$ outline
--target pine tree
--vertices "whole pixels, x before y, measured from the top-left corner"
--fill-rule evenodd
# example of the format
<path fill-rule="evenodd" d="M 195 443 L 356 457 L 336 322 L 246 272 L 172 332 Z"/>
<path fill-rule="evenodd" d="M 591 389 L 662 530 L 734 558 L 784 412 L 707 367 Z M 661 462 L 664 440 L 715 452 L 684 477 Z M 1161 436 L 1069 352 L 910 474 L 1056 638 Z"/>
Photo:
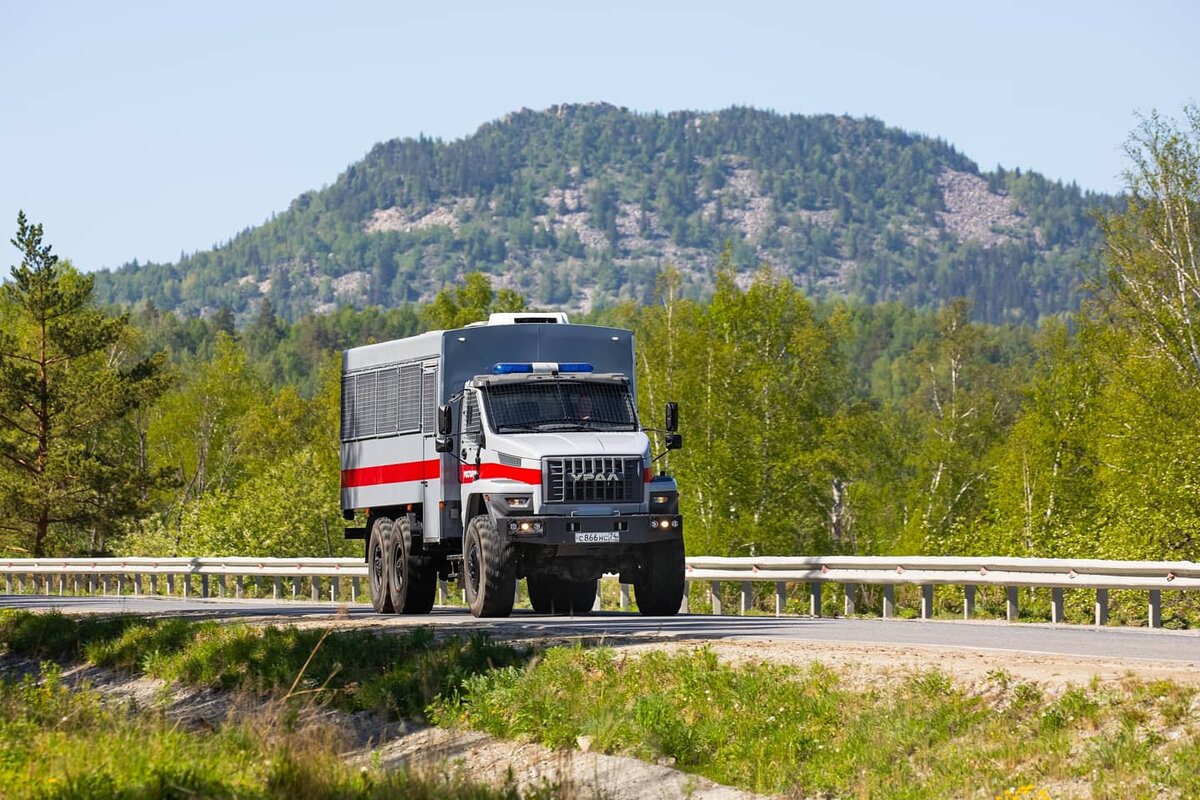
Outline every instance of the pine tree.
<path fill-rule="evenodd" d="M 93 305 L 93 280 L 59 259 L 43 241 L 43 226 L 29 224 L 22 211 L 14 244 L 22 253 L 22 262 L 11 269 L 12 280 L 0 287 L 0 530 L 8 534 L 7 548 L 40 557 L 47 553 L 52 533 L 61 541 L 60 550 L 103 549 L 106 535 L 137 510 L 145 475 L 115 432 L 130 410 L 152 401 L 164 388 L 162 355 L 138 359 L 134 354 L 135 338 L 127 315 L 111 316 Z"/>

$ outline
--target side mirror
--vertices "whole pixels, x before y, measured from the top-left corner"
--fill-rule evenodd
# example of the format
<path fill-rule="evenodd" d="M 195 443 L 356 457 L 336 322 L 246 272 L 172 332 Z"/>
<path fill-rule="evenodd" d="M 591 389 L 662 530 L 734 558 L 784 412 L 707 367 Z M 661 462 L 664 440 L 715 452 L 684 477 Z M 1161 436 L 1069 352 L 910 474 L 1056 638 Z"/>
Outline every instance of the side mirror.
<path fill-rule="evenodd" d="M 673 432 L 678 430 L 678 404 L 673 401 L 666 402 L 665 417 L 665 430 Z"/>
<path fill-rule="evenodd" d="M 438 406 L 437 417 L 437 430 L 439 435 L 444 436 L 448 436 L 452 430 L 452 407 L 448 404 Z"/>
<path fill-rule="evenodd" d="M 449 436 L 439 436 L 435 438 L 435 451 L 439 453 L 449 453 L 453 451 L 454 445 L 453 438 Z"/>
<path fill-rule="evenodd" d="M 666 436 L 665 444 L 666 450 L 674 450 L 682 448 L 682 435 L 677 433 L 671 433 Z"/>

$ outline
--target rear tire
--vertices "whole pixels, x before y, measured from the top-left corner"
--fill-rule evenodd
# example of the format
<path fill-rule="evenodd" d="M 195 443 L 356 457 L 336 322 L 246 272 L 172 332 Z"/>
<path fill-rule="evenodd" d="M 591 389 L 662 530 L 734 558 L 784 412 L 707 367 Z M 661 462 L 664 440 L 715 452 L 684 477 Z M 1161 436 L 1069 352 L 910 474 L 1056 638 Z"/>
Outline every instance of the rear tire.
<path fill-rule="evenodd" d="M 556 613 L 565 614 L 584 615 L 591 612 L 596 600 L 598 580 L 594 579 L 581 581 L 573 581 L 562 579 L 557 579 L 554 593 Z"/>
<path fill-rule="evenodd" d="M 679 613 L 686 585 L 685 576 L 686 567 L 683 542 L 679 539 L 649 543 L 644 549 L 643 566 L 634 583 L 635 597 L 641 614 L 648 616 L 671 616 Z"/>
<path fill-rule="evenodd" d="M 590 613 L 594 606 L 598 581 L 594 579 L 581 581 L 573 581 L 551 576 L 549 577 L 527 577 L 527 584 L 531 605 L 535 612 L 542 614 L 570 614 L 581 615 Z"/>
<path fill-rule="evenodd" d="M 540 614 L 552 614 L 554 609 L 553 578 L 528 576 L 526 580 L 530 602 L 534 611 Z"/>
<path fill-rule="evenodd" d="M 515 567 L 515 548 L 495 528 L 489 516 L 485 514 L 474 517 L 468 525 L 463 542 L 463 581 L 468 604 L 474 617 L 505 617 L 511 614 L 516 586 Z"/>
<path fill-rule="evenodd" d="M 413 532 L 409 521 L 406 517 L 392 524 L 393 534 L 389 551 L 391 555 L 388 589 L 392 606 L 397 613 L 412 614 L 428 614 L 432 609 L 436 588 L 436 574 L 432 568 L 432 559 L 422 555 L 414 555 Z"/>
<path fill-rule="evenodd" d="M 369 593 L 374 612 L 385 614 L 393 613 L 394 608 L 389 589 L 389 575 L 392 570 L 390 561 L 392 520 L 385 517 L 378 517 L 371 524 L 367 550 L 368 562 Z"/>

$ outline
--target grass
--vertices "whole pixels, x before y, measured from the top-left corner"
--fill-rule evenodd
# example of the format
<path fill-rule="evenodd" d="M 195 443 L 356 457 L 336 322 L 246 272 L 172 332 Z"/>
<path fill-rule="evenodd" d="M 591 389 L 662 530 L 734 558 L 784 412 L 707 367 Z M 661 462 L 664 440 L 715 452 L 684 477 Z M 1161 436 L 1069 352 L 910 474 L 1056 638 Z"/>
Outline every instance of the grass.
<path fill-rule="evenodd" d="M 0 611 L 0 652 L 89 662 L 194 684 L 291 696 L 293 702 L 323 701 L 348 710 L 379 709 L 393 716 L 426 716 L 439 724 L 469 726 L 501 736 L 572 749 L 586 736 L 593 751 L 635 755 L 756 791 L 842 797 L 1049 796 L 1135 797 L 1200 796 L 1200 697 L 1194 689 L 1170 683 L 1128 680 L 1118 687 L 1084 686 L 1047 696 L 1037 685 L 1018 681 L 999 668 L 980 686 L 966 687 L 933 670 L 867 688 L 847 685 L 837 673 L 818 665 L 805 669 L 770 664 L 726 665 L 706 648 L 672 655 L 654 651 L 632 659 L 610 649 L 552 648 L 539 652 L 517 649 L 479 636 L 439 639 L 428 628 L 386 637 L 355 630 L 334 632 L 185 621 L 77 620 L 59 615 Z"/>
<path fill-rule="evenodd" d="M 982 690 L 965 689 L 936 671 L 916 673 L 896 684 L 863 690 L 844 686 L 838 675 L 820 665 L 803 670 L 774 665 L 723 665 L 708 649 L 675 655 L 652 653 L 630 660 L 612 651 L 562 648 L 548 651 L 536 664 L 474 675 L 454 701 L 440 702 L 434 716 L 439 723 L 468 725 L 503 737 L 532 739 L 554 747 L 573 747 L 580 735 L 590 737 L 592 749 L 674 761 L 677 766 L 722 782 L 762 792 L 793 792 L 817 796 L 903 798 L 998 795 L 1015 786 L 1052 786 L 1051 796 L 1060 797 L 1065 786 L 1094 797 L 1200 796 L 1200 749 L 1194 691 L 1167 683 L 1131 683 L 1119 689 L 1075 688 L 1050 698 L 1032 684 L 1015 682 L 998 672 Z"/>
<path fill-rule="evenodd" d="M 28 675 L 18 682 L 0 680 L 0 793 L 10 798 L 391 798 L 468 798 L 482 800 L 520 797 L 513 785 L 494 790 L 471 784 L 459 774 L 427 778 L 405 772 L 349 765 L 339 758 L 342 743 L 338 730 L 326 724 L 297 725 L 288 715 L 267 709 L 214 729 L 188 730 L 157 712 L 113 707 L 88 687 L 68 687 L 61 682 L 57 666 L 47 663 L 37 676 Z M 552 786 L 540 794 L 553 797 Z"/>

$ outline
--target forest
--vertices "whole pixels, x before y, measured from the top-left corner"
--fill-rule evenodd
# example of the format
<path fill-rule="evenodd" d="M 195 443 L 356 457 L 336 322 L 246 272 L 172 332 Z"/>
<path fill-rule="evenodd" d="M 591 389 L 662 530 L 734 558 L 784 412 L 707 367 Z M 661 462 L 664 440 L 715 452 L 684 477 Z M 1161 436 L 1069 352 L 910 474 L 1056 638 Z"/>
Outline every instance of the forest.
<path fill-rule="evenodd" d="M 1113 207 L 1119 201 L 1017 169 L 985 171 L 941 140 L 902 131 L 870 118 L 788 115 L 737 107 L 710 113 L 639 114 L 600 103 L 512 113 L 461 140 L 397 139 L 379 144 L 326 187 L 301 194 L 286 210 L 206 251 L 181 254 L 176 263 L 133 263 L 95 274 L 98 301 L 129 306 L 145 302 L 190 316 L 230 309 L 241 326 L 251 319 L 264 297 L 288 321 L 349 305 L 360 308 L 430 302 L 442 287 L 476 270 L 538 305 L 588 312 L 626 302 L 653 303 L 659 274 L 668 262 L 680 272 L 681 292 L 696 300 L 712 294 L 718 269 L 732 267 L 746 281 L 765 262 L 816 299 L 842 298 L 865 304 L 893 301 L 930 309 L 959 296 L 971 301 L 974 320 L 1035 325 L 1044 317 L 1075 312 L 1081 296 L 1079 264 L 1092 260 L 1101 237 L 1088 209 Z M 727 242 L 727 261 L 718 263 Z"/>
<path fill-rule="evenodd" d="M 679 401 L 685 447 L 670 454 L 665 468 L 679 479 L 689 554 L 941 554 L 1196 560 L 1200 550 L 1200 111 L 1190 106 L 1182 123 L 1152 115 L 1132 136 L 1126 200 L 1095 216 L 1103 250 L 1079 312 L 1028 324 L 983 322 L 969 299 L 951 299 L 936 308 L 815 296 L 782 271 L 763 264 L 747 279 L 732 241 L 713 254 L 713 290 L 700 296 L 690 291 L 684 264 L 657 269 L 648 302 L 616 301 L 571 320 L 628 327 L 637 333 L 640 413 L 647 425 L 660 418 L 665 400 Z M 538 303 L 477 271 L 443 287 L 431 301 L 301 315 L 291 322 L 264 296 L 247 315 L 225 306 L 202 318 L 144 301 L 122 310 L 97 293 L 97 281 L 54 255 L 42 229 L 21 216 L 14 242 L 22 258 L 0 293 L 0 555 L 89 554 L 198 555 L 352 555 L 362 545 L 344 542 L 338 500 L 338 355 L 346 347 L 452 326 Z"/>

